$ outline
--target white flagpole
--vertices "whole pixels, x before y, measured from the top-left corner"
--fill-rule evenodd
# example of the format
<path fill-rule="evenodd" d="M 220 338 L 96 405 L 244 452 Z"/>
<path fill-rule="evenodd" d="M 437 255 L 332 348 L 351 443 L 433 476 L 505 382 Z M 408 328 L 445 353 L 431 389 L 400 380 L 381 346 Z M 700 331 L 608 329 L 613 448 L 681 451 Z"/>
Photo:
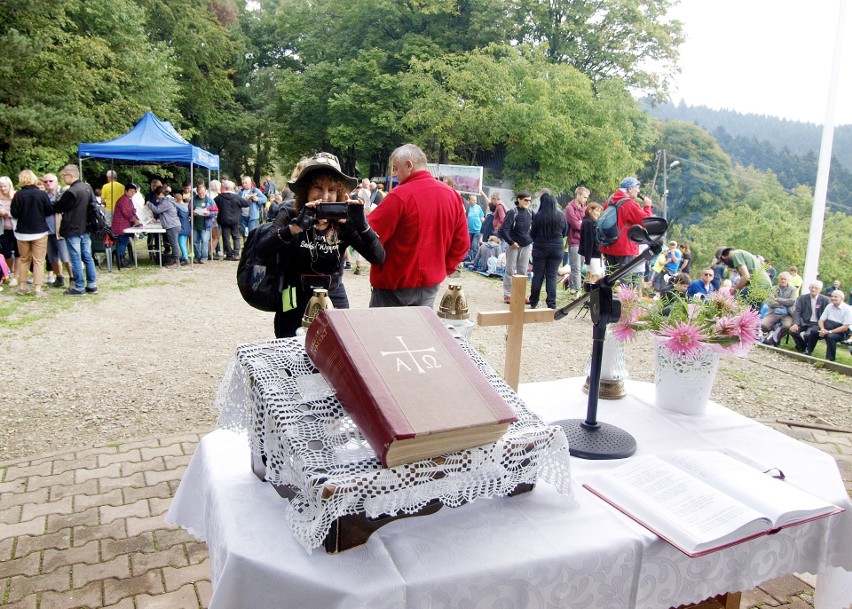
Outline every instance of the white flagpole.
<path fill-rule="evenodd" d="M 817 278 L 823 228 L 834 132 L 834 119 L 836 104 L 836 94 L 841 72 L 843 34 L 846 18 L 846 8 L 847 0 L 840 0 L 840 6 L 836 32 L 835 47 L 824 126 L 822 136 L 814 198 L 805 266 L 803 290 Z"/>

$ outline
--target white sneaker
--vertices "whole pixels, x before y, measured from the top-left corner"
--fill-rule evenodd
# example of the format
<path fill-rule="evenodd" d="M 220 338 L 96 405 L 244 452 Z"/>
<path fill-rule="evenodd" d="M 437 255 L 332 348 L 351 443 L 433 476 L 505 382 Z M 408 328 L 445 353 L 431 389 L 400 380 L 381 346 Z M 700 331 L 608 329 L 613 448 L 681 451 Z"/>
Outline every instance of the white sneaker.
<path fill-rule="evenodd" d="M 18 281 L 17 277 L 13 276 L 9 281 L 9 285 L 10 287 L 14 287 L 18 286 Z"/>

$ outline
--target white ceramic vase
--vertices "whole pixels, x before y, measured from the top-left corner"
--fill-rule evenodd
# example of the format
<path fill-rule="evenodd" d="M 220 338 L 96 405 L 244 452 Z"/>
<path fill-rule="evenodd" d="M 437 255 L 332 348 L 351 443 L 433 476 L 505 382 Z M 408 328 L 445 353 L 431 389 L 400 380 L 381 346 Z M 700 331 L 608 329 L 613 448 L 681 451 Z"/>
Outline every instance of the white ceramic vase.
<path fill-rule="evenodd" d="M 657 338 L 655 342 L 656 355 L 655 362 L 656 405 L 663 409 L 690 415 L 700 415 L 706 412 L 720 359 L 720 353 L 702 345 L 699 353 L 689 359 L 676 355 L 663 345 L 665 339 Z"/>

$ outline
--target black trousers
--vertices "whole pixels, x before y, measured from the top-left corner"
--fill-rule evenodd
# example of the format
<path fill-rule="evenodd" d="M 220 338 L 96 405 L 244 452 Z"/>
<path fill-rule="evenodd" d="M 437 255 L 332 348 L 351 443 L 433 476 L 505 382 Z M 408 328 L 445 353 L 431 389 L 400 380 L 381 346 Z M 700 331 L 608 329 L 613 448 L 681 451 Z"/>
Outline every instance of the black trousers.
<path fill-rule="evenodd" d="M 239 257 L 241 245 L 240 225 L 220 225 L 220 236 L 223 246 L 225 256 L 231 258 Z"/>

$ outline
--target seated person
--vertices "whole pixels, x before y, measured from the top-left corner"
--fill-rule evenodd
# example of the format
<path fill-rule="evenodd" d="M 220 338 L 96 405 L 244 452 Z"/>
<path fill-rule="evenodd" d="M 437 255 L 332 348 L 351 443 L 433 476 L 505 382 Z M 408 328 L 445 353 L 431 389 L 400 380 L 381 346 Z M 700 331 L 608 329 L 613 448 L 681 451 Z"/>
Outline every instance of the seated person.
<path fill-rule="evenodd" d="M 845 296 L 841 290 L 836 290 L 830 294 L 830 304 L 823 312 L 818 322 L 819 332 L 809 332 L 808 337 L 806 354 L 811 355 L 819 339 L 824 339 L 826 343 L 826 360 L 835 361 L 837 343 L 845 340 L 852 325 L 852 307 L 844 302 Z"/>
<path fill-rule="evenodd" d="M 289 295 L 295 294 L 295 298 L 284 298 L 289 308 L 275 313 L 274 324 L 276 338 L 295 336 L 314 288 L 325 288 L 335 308 L 350 308 L 342 277 L 346 250 L 350 245 L 370 263 L 379 264 L 385 261 L 385 251 L 376 234 L 367 223 L 362 200 L 348 200 L 348 193 L 358 182 L 342 172 L 337 157 L 322 151 L 299 166 L 297 176 L 287 183 L 295 194 L 295 208 L 282 207 L 272 224 L 272 229 L 259 234 L 256 251 L 265 259 L 279 261 Z M 346 218 L 320 218 L 317 209 L 320 203 L 340 202 L 346 204 Z"/>
<path fill-rule="evenodd" d="M 687 289 L 687 297 L 690 299 L 694 299 L 703 300 L 715 291 L 713 284 L 714 276 L 714 270 L 708 267 L 702 270 L 700 278 L 690 283 Z"/>
<path fill-rule="evenodd" d="M 823 286 L 822 281 L 814 281 L 809 286 L 809 293 L 797 297 L 793 312 L 793 323 L 789 329 L 789 335 L 793 338 L 796 351 L 802 353 L 806 351 L 807 336 L 809 332 L 819 333 L 818 321 L 826 307 L 830 305 L 830 299 L 821 293 Z"/>
<path fill-rule="evenodd" d="M 691 279 L 689 275 L 685 273 L 677 273 L 671 278 L 671 282 L 666 285 L 665 289 L 660 295 L 660 300 L 663 307 L 662 311 L 664 316 L 670 313 L 672 306 L 676 303 L 678 299 L 685 299 L 687 296 L 687 289 L 691 283 Z"/>
<path fill-rule="evenodd" d="M 479 246 L 477 253 L 472 262 L 466 265 L 470 269 L 479 272 L 487 272 L 489 268 L 488 262 L 491 257 L 495 258 L 494 265 L 496 269 L 496 259 L 500 254 L 500 238 L 492 234 L 488 239 Z"/>
<path fill-rule="evenodd" d="M 765 301 L 769 308 L 761 323 L 761 328 L 764 333 L 772 333 L 765 339 L 764 343 L 769 345 L 778 346 L 781 340 L 788 332 L 793 323 L 792 311 L 795 306 L 797 291 L 789 282 L 790 277 L 789 272 L 783 272 L 778 275 L 778 285 L 771 288 L 769 297 Z M 773 328 L 780 323 L 780 331 L 774 333 Z"/>

